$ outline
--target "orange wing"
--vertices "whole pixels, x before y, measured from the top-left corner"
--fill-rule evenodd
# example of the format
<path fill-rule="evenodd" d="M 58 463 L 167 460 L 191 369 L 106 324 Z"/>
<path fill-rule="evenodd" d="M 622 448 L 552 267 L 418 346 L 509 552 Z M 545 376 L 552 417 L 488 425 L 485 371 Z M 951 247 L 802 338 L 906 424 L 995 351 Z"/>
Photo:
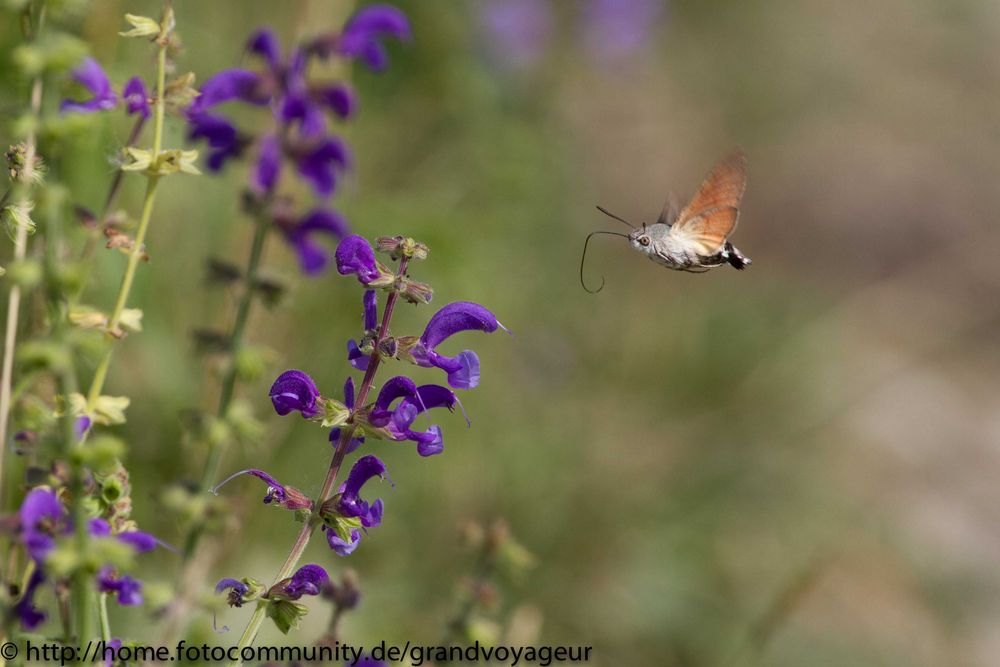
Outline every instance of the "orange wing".
<path fill-rule="evenodd" d="M 707 256 L 717 253 L 736 227 L 739 205 L 746 186 L 746 157 L 741 151 L 737 151 L 716 166 L 704 181 L 691 201 L 681 212 L 671 228 L 671 233 L 681 240 L 695 245 L 700 254 Z"/>

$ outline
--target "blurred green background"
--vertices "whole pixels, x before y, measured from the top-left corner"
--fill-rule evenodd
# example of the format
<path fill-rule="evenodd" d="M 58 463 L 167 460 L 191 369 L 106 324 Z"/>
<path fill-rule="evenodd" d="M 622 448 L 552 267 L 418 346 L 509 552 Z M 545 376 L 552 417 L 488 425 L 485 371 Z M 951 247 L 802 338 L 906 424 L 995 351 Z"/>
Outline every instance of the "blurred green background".
<path fill-rule="evenodd" d="M 473 426 L 443 415 L 445 454 L 421 460 L 409 445 L 374 442 L 364 448 L 384 458 L 396 486 L 372 486 L 386 501 L 386 518 L 348 559 L 338 559 L 317 539 L 305 561 L 358 570 L 364 593 L 362 608 L 344 619 L 344 641 L 436 642 L 455 607 L 455 588 L 474 562 L 459 540 L 463 522 L 503 517 L 538 563 L 521 581 L 505 586 L 497 620 L 513 617 L 541 634 L 534 643 L 592 645 L 599 665 L 995 665 L 1000 663 L 998 472 L 997 246 L 1000 5 L 982 0 L 618 2 L 631 21 L 598 13 L 589 2 L 410 2 L 413 43 L 392 48 L 392 67 L 382 76 L 355 68 L 360 114 L 341 130 L 354 149 L 357 167 L 334 201 L 363 236 L 408 234 L 430 245 L 431 257 L 411 272 L 435 287 L 435 304 L 471 299 L 490 307 L 515 336 L 462 334 L 445 351 L 474 348 L 482 359 L 482 385 L 461 396 Z M 243 261 L 252 229 L 237 200 L 247 172 L 240 166 L 217 176 L 168 179 L 147 241 L 154 260 L 141 268 L 130 304 L 145 309 L 145 330 L 119 347 L 107 391 L 134 397 L 126 427 L 137 520 L 169 543 L 183 537 L 159 499 L 166 485 L 197 476 L 205 453 L 186 443 L 179 414 L 192 407 L 214 409 L 218 390 L 212 365 L 193 353 L 192 328 L 230 326 L 233 298 L 201 283 L 208 254 Z M 267 426 L 260 444 L 228 454 L 224 471 L 256 466 L 313 495 L 332 450 L 317 426 L 271 412 L 266 389 L 285 367 L 307 370 L 327 395 L 338 396 L 346 373 L 344 341 L 360 333 L 359 289 L 336 273 L 300 280 L 290 251 L 272 238 L 265 264 L 296 282 L 285 304 L 253 312 L 249 339 L 276 351 L 270 371 L 238 391 Z M 585 233 L 619 227 L 593 209 L 598 203 L 631 220 L 653 222 L 668 191 L 688 197 L 711 166 L 736 145 L 749 154 L 749 185 L 734 241 L 755 263 L 743 274 L 725 268 L 700 276 L 669 272 L 635 254 L 619 239 L 596 237 L 586 275 L 608 286 L 596 297 L 581 290 L 576 273 Z M 272 25 L 285 41 L 340 25 L 352 3 L 315 0 L 174 1 L 185 49 L 178 67 L 205 77 L 240 62 L 244 39 L 257 26 Z M 272 577 L 299 529 L 286 513 L 260 506 L 261 486 L 246 477 L 225 489 L 239 520 L 207 577 Z M 123 12 L 157 15 L 160 3 L 94 1 L 79 30 L 116 81 L 153 70 L 144 44 L 116 38 Z M 108 117 L 79 139 L 69 162 L 74 198 L 96 209 L 113 171 L 107 160 L 127 137 L 128 126 Z M 125 258 L 108 251 L 88 303 L 111 304 Z M 324 629 L 329 609 L 315 601 L 301 633 L 286 639 L 268 627 L 260 642 L 305 644 Z M 113 608 L 116 632 L 155 644 L 155 621 Z M 234 643 L 249 611 L 228 610 L 219 618 L 236 631 L 214 636 L 204 616 L 197 627 L 205 641 Z M 403 308 L 393 327 L 397 334 L 419 334 L 432 309 Z M 146 581 L 169 581 L 177 559 L 165 552 L 143 561 Z M 129 179 L 122 207 L 137 209 L 141 179 Z M 266 111 L 240 116 L 244 128 L 266 128 Z M 419 381 L 441 381 L 437 372 L 398 365 Z M 182 143 L 184 127 L 173 121 L 166 145 Z"/>

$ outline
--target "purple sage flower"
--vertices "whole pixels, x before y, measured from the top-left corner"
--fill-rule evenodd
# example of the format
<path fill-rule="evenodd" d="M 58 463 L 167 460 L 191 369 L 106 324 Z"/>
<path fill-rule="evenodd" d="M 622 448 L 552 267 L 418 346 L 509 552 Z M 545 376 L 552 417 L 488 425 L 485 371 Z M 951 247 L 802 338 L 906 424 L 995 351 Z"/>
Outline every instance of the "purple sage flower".
<path fill-rule="evenodd" d="M 344 517 L 360 519 L 362 529 L 351 529 L 350 541 L 345 541 L 329 526 L 324 525 L 329 546 L 336 553 L 341 556 L 350 555 L 357 547 L 362 537 L 362 531 L 380 525 L 384 510 L 384 503 L 380 498 L 370 505 L 358 495 L 365 483 L 374 477 L 387 478 L 385 466 L 376 456 L 368 455 L 357 460 L 349 473 L 346 481 L 341 485 L 339 495 L 334 497 L 335 505 L 332 512 Z"/>
<path fill-rule="evenodd" d="M 138 77 L 133 77 L 126 82 L 122 92 L 128 114 L 138 114 L 144 119 L 148 119 L 151 112 L 148 93 L 143 81 Z"/>
<path fill-rule="evenodd" d="M 275 592 L 291 600 L 297 600 L 304 595 L 316 596 L 320 593 L 324 584 L 329 581 L 329 577 L 324 568 L 315 564 L 309 564 L 301 567 L 289 578 L 278 584 L 269 591 L 269 595 Z M 279 587 L 278 591 L 274 590 Z"/>
<path fill-rule="evenodd" d="M 66 513 L 54 492 L 41 488 L 34 488 L 27 494 L 19 510 L 19 518 L 21 529 L 21 538 L 29 555 L 36 563 L 41 564 L 46 556 L 55 546 L 54 535 L 61 533 Z"/>
<path fill-rule="evenodd" d="M 349 232 L 346 220 L 338 213 L 328 209 L 318 208 L 311 211 L 294 224 L 282 229 L 285 238 L 296 253 L 302 271 L 307 275 L 315 275 L 323 271 L 330 262 L 331 253 L 315 240 L 316 236 L 324 235 L 338 240 L 347 236 Z"/>
<path fill-rule="evenodd" d="M 27 630 L 33 630 L 46 620 L 47 614 L 34 604 L 34 596 L 38 588 L 45 580 L 45 575 L 41 567 L 36 567 L 32 574 L 26 587 L 14 608 L 22 627 Z"/>
<path fill-rule="evenodd" d="M 439 354 L 435 348 L 445 340 L 455 334 L 463 331 L 476 330 L 492 333 L 499 327 L 506 330 L 489 310 L 478 304 L 467 302 L 456 302 L 444 306 L 432 316 L 417 344 L 411 352 L 414 362 L 423 367 L 437 367 L 448 373 L 448 382 L 450 386 L 463 389 L 475 388 L 479 384 L 480 368 L 478 356 L 472 350 L 466 350 L 453 357 L 449 357 Z"/>
<path fill-rule="evenodd" d="M 127 575 L 117 576 L 110 567 L 104 567 L 98 574 L 98 588 L 101 592 L 114 594 L 119 604 L 125 606 L 134 606 L 143 604 L 142 587 L 142 582 Z"/>
<path fill-rule="evenodd" d="M 361 9 L 348 21 L 336 42 L 335 50 L 338 54 L 351 58 L 361 58 L 370 69 L 378 71 L 385 69 L 388 64 L 388 53 L 380 40 L 387 36 L 402 40 L 410 39 L 411 31 L 409 22 L 405 14 L 397 8 L 383 4 L 371 4 Z"/>
<path fill-rule="evenodd" d="M 98 62 L 91 57 L 87 57 L 71 73 L 72 78 L 89 91 L 93 95 L 90 99 L 81 101 L 63 100 L 59 108 L 62 113 L 70 112 L 89 113 L 113 109 L 117 105 L 118 99 L 106 74 Z"/>
<path fill-rule="evenodd" d="M 553 30 L 553 9 L 549 0 L 486 0 L 479 3 L 480 12 L 479 19 L 487 35 L 491 54 L 496 61 L 505 68 L 516 69 L 531 67 L 541 59 L 549 45 Z"/>
<path fill-rule="evenodd" d="M 584 8 L 582 30 L 583 41 L 590 56 L 601 64 L 613 65 L 631 58 L 639 53 L 649 44 L 653 31 L 661 20 L 664 8 L 664 0 L 588 0 Z"/>
<path fill-rule="evenodd" d="M 366 290 L 363 295 L 363 321 L 365 337 L 374 336 L 378 325 L 378 307 L 377 292 L 373 290 Z M 366 371 L 372 355 L 363 352 L 356 340 L 350 339 L 347 344 L 348 360 L 351 366 L 358 370 Z"/>
<path fill-rule="evenodd" d="M 313 504 L 311 500 L 298 490 L 293 487 L 282 484 L 266 472 L 256 469 L 247 469 L 234 473 L 211 489 L 212 494 L 218 495 L 218 490 L 234 478 L 244 475 L 250 475 L 263 481 L 268 485 L 262 503 L 267 504 L 274 504 L 287 510 L 311 509 Z"/>
<path fill-rule="evenodd" d="M 338 272 L 342 275 L 356 275 L 361 284 L 367 286 L 381 277 L 381 273 L 378 267 L 372 246 L 365 238 L 357 235 L 351 235 L 344 238 L 339 244 L 335 254 Z"/>
<path fill-rule="evenodd" d="M 310 418 L 318 415 L 320 411 L 318 401 L 321 397 L 315 383 L 309 375 L 301 371 L 292 369 L 284 372 L 274 381 L 269 393 L 274 408 L 278 414 L 284 416 L 294 410 L 300 412 L 303 418 Z"/>
<path fill-rule="evenodd" d="M 216 584 L 215 591 L 217 594 L 229 589 L 227 596 L 227 602 L 230 607 L 241 607 L 246 600 L 245 598 L 249 591 L 249 587 L 241 581 L 231 578 L 223 578 Z"/>

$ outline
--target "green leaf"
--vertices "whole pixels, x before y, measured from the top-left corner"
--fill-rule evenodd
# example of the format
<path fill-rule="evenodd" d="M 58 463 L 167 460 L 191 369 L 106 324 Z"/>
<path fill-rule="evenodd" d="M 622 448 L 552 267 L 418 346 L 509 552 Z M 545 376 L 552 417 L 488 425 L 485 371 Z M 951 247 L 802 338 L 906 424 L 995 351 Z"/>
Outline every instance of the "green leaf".
<path fill-rule="evenodd" d="M 301 618 L 305 616 L 308 612 L 308 608 L 301 604 L 286 600 L 271 600 L 267 606 L 267 616 L 272 619 L 276 626 L 283 634 L 287 634 L 289 630 L 298 628 Z"/>

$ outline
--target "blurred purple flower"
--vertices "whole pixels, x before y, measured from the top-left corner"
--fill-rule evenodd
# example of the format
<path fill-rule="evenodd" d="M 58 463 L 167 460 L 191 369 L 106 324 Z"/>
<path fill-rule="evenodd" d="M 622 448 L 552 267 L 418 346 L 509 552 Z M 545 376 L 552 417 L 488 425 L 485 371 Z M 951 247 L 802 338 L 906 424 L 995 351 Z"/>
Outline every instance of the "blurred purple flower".
<path fill-rule="evenodd" d="M 127 575 L 116 576 L 111 568 L 105 566 L 98 574 L 98 589 L 102 592 L 115 594 L 117 600 L 120 605 L 127 606 L 141 605 L 143 601 L 142 590 L 142 582 Z"/>
<path fill-rule="evenodd" d="M 410 24 L 405 14 L 397 8 L 387 4 L 371 4 L 361 9 L 349 19 L 336 42 L 336 52 L 342 56 L 362 59 L 371 70 L 381 71 L 388 65 L 388 53 L 380 40 L 385 37 L 393 37 L 400 40 L 409 40 L 411 36 Z"/>
<path fill-rule="evenodd" d="M 607 65 L 612 65 L 631 58 L 646 48 L 664 13 L 664 0 L 588 0 L 583 10 L 582 38 L 588 52 L 594 60 Z"/>
<path fill-rule="evenodd" d="M 549 45 L 553 30 L 553 9 L 549 0 L 486 0 L 479 3 L 479 20 L 487 36 L 487 45 L 494 59 L 502 66 L 513 69 L 518 69 L 533 66 L 542 58 Z"/>
<path fill-rule="evenodd" d="M 90 99 L 81 101 L 63 100 L 59 108 L 62 113 L 70 112 L 89 113 L 113 109 L 117 105 L 118 99 L 106 74 L 98 62 L 93 57 L 86 57 L 81 64 L 72 70 L 71 75 L 74 80 L 88 90 L 93 95 Z"/>
<path fill-rule="evenodd" d="M 138 77 L 133 77 L 127 81 L 123 89 L 123 96 L 128 114 L 139 114 L 143 119 L 147 119 L 151 114 L 148 92 L 142 80 Z"/>
<path fill-rule="evenodd" d="M 38 588 L 45 580 L 45 574 L 39 566 L 33 572 L 26 587 L 14 608 L 22 627 L 27 630 L 33 630 L 47 619 L 47 613 L 34 605 L 34 596 Z"/>
<path fill-rule="evenodd" d="M 344 238 L 349 232 L 346 220 L 337 212 L 323 208 L 315 208 L 295 223 L 281 227 L 286 240 L 296 253 L 302 271 L 307 275 L 315 275 L 324 270 L 330 262 L 332 252 L 327 250 L 314 239 L 318 235 L 325 235 L 338 240 Z"/>

